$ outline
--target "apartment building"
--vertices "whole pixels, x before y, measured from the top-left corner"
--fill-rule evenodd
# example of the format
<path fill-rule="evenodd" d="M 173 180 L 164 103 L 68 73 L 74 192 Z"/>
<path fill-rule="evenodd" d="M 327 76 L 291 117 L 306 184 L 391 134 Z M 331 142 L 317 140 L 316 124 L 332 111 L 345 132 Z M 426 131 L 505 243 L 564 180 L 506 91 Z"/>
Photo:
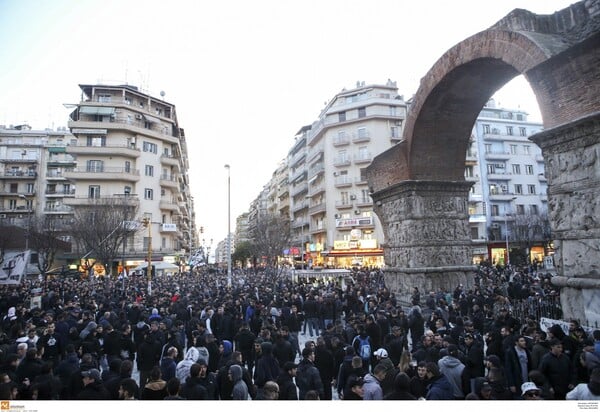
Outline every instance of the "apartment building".
<path fill-rule="evenodd" d="M 98 199 L 120 199 L 125 204 L 136 204 L 139 215 L 132 218 L 137 221 L 148 220 L 151 229 L 137 231 L 124 243 L 126 267 L 134 267 L 144 262 L 150 243 L 153 259 L 178 263 L 179 259 L 189 255 L 198 244 L 193 199 L 190 194 L 187 145 L 184 130 L 179 126 L 174 105 L 140 91 L 137 87 L 129 85 L 80 84 L 82 98 L 70 116 L 69 126 L 74 137 L 73 142 L 66 147 L 66 154 L 76 159 L 76 167 L 61 169 L 61 174 L 75 185 L 75 194 L 64 202 L 73 208 L 85 208 L 98 203 Z"/>
<path fill-rule="evenodd" d="M 469 206 L 471 234 L 475 245 L 473 260 L 475 264 L 486 259 L 493 263 L 504 264 L 508 258 L 506 250 L 522 248 L 524 237 L 529 237 L 530 246 L 526 252 L 528 261 L 536 259 L 541 262 L 544 256 L 552 253 L 547 244 L 549 237 L 547 222 L 547 180 L 544 173 L 544 161 L 540 148 L 527 138 L 542 130 L 542 123 L 528 121 L 528 114 L 521 110 L 515 110 L 498 107 L 494 99 L 490 99 L 480 113 L 473 128 L 471 144 L 467 152 L 465 171 L 465 178 L 474 182 L 469 198 Z"/>
<path fill-rule="evenodd" d="M 400 141 L 403 121 L 406 117 L 407 104 L 398 93 L 396 83 L 389 81 L 382 85 L 366 85 L 360 81 L 353 90 L 343 90 L 332 98 L 320 114 L 318 119 L 309 126 L 302 127 L 297 134 L 295 143 L 289 153 L 290 187 L 292 227 L 296 236 L 308 235 L 307 243 L 302 242 L 307 252 L 308 262 L 314 266 L 334 266 L 339 267 L 362 266 L 382 266 L 384 262 L 382 249 L 383 235 L 380 222 L 373 212 L 372 203 L 364 171 L 375 156 Z"/>

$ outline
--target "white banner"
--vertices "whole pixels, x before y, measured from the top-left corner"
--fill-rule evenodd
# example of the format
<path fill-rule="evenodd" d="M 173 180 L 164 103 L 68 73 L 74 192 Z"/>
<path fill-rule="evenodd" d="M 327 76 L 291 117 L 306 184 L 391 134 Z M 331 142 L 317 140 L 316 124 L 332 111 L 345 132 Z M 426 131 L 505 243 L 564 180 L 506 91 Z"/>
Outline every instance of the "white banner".
<path fill-rule="evenodd" d="M 4 261 L 0 267 L 0 284 L 17 284 L 21 283 L 22 279 L 26 274 L 26 267 L 30 257 L 30 251 L 18 253 L 7 253 L 4 257 Z"/>

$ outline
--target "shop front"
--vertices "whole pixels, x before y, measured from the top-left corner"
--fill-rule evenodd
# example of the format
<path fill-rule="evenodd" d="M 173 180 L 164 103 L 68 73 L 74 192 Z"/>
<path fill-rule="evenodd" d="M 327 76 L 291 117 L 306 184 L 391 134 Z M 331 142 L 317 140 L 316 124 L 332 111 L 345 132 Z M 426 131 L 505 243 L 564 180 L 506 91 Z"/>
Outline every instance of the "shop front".
<path fill-rule="evenodd" d="M 356 240 L 342 240 L 334 241 L 334 249 L 321 253 L 326 256 L 325 262 L 328 267 L 344 268 L 361 267 L 369 268 L 372 267 L 380 268 L 384 266 L 384 256 L 383 249 L 378 247 L 376 239 L 358 239 Z"/>

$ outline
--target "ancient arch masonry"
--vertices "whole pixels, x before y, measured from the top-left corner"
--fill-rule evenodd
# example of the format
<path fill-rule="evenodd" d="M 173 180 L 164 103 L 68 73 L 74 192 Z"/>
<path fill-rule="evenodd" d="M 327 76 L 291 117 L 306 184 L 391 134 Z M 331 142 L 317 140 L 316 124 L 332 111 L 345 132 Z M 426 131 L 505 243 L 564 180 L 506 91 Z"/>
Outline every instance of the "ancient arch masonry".
<path fill-rule="evenodd" d="M 600 321 L 600 0 L 584 0 L 551 15 L 536 15 L 526 10 L 516 9 L 491 27 L 464 40 L 446 52 L 422 79 L 407 117 L 402 142 L 376 157 L 367 172 L 376 212 L 383 224 L 385 237 L 386 283 L 406 303 L 414 285 L 423 290 L 446 288 L 452 290 L 458 283 L 471 284 L 473 271 L 467 205 L 470 183 L 463 178 L 467 144 L 477 115 L 491 96 L 512 78 L 521 74 L 528 80 L 537 99 L 543 119 L 544 131 L 529 138 L 541 147 L 545 159 L 548 182 L 549 213 L 555 241 L 557 274 L 553 282 L 563 287 L 561 297 L 565 318 L 574 317 L 590 323 Z"/>

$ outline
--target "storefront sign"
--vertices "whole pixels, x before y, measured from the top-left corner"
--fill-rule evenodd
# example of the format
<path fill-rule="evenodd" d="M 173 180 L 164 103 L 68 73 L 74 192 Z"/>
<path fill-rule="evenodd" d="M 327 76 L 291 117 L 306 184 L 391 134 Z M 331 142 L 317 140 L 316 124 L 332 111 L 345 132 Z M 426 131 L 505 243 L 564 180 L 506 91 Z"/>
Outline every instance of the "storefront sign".
<path fill-rule="evenodd" d="M 352 218 L 342 219 L 336 219 L 336 227 L 340 228 L 342 227 L 365 226 L 369 226 L 373 225 L 373 219 L 370 215 L 369 217 Z"/>

